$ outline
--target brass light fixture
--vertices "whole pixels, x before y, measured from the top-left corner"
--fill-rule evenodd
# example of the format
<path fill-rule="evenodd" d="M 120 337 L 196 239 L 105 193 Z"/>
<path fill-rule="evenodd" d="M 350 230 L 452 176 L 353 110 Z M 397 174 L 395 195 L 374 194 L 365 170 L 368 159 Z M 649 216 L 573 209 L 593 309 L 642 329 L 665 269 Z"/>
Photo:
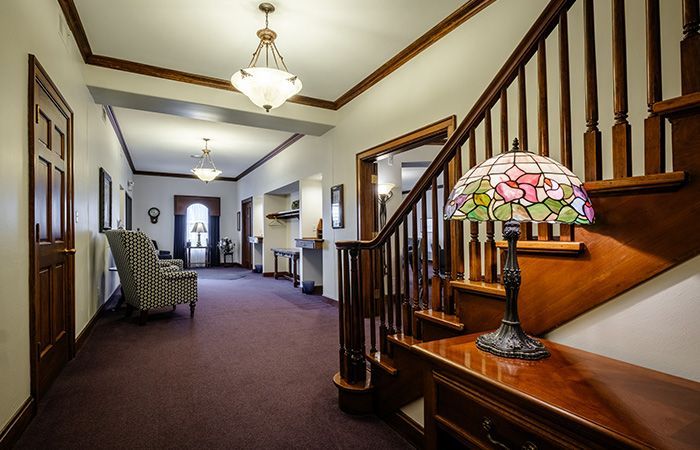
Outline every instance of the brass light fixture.
<path fill-rule="evenodd" d="M 268 112 L 272 109 L 280 106 L 292 96 L 297 94 L 302 88 L 302 84 L 298 77 L 290 73 L 275 43 L 278 34 L 268 27 L 268 15 L 276 10 L 271 3 L 261 3 L 258 8 L 265 13 L 265 28 L 258 30 L 257 35 L 260 40 L 258 45 L 247 68 L 237 71 L 231 78 L 231 82 L 234 87 L 245 95 L 255 104 L 263 108 Z M 257 67 L 260 58 L 264 52 L 265 67 Z M 271 57 L 275 67 L 270 67 Z"/>
<path fill-rule="evenodd" d="M 190 171 L 201 180 L 207 183 L 213 180 L 223 172 L 217 169 L 212 160 L 210 154 L 211 152 L 208 148 L 208 144 L 209 138 L 202 138 L 205 142 L 205 147 L 202 151 L 202 156 L 196 156 L 200 159 L 199 163 Z"/>

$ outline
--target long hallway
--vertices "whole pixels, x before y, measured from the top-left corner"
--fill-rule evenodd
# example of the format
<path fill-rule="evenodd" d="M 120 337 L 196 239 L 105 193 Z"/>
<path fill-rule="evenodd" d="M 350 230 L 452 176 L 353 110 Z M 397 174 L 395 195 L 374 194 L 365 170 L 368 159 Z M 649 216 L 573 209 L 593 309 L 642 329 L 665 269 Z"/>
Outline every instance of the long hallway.
<path fill-rule="evenodd" d="M 303 295 L 288 282 L 266 278 L 242 269 L 205 269 L 199 275 L 199 300 L 194 320 L 189 319 L 189 308 L 181 304 L 175 312 L 151 315 L 146 326 L 139 327 L 133 319 L 125 319 L 122 311 L 105 313 L 78 355 L 69 363 L 40 404 L 37 415 L 18 443 L 17 448 L 47 449 L 226 448 L 252 449 L 295 448 L 303 449 L 358 448 L 388 449 L 411 447 L 377 417 L 350 417 L 337 408 L 337 392 L 331 378 L 337 367 L 337 308 L 321 301 L 320 297 Z"/>

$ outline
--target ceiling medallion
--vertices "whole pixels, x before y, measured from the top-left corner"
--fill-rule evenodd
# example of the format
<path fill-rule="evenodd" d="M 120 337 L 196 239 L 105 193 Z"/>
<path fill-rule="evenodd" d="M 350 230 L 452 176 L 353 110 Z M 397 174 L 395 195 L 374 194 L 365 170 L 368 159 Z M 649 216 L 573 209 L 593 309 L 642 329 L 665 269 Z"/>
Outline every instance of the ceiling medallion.
<path fill-rule="evenodd" d="M 261 3 L 258 8 L 265 13 L 265 28 L 258 30 L 257 35 L 260 40 L 258 45 L 247 68 L 240 70 L 232 75 L 231 80 L 233 86 L 248 97 L 253 103 L 263 108 L 268 112 L 272 109 L 280 106 L 287 100 L 302 90 L 302 84 L 298 77 L 289 73 L 283 58 L 276 46 L 275 41 L 277 34 L 268 27 L 268 15 L 276 10 L 271 3 Z M 256 66 L 264 51 L 265 67 Z M 271 56 L 274 63 L 275 68 L 269 66 Z"/>
<path fill-rule="evenodd" d="M 205 142 L 205 147 L 202 151 L 202 156 L 194 156 L 200 159 L 199 163 L 190 171 L 201 180 L 207 183 L 213 180 L 223 172 L 217 169 L 212 160 L 210 154 L 211 152 L 208 148 L 208 144 L 209 138 L 202 138 Z"/>

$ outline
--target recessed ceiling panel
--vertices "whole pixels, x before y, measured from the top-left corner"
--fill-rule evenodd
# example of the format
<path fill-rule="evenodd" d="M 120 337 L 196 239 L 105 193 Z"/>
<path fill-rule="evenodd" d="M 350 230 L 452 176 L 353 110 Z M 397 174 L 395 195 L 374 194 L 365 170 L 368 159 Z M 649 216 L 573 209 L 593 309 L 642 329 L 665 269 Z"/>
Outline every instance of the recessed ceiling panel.
<path fill-rule="evenodd" d="M 463 4 L 460 0 L 282 0 L 273 2 L 277 10 L 270 17 L 270 27 L 278 33 L 277 44 L 291 72 L 299 76 L 304 85 L 301 95 L 334 100 L 376 69 Z M 227 79 L 237 70 L 247 65 L 258 42 L 256 31 L 264 26 L 264 16 L 258 9 L 259 1 L 251 0 L 74 0 L 94 53 L 204 75 Z"/>
<path fill-rule="evenodd" d="M 198 160 L 189 155 L 200 155 L 204 145 L 203 138 L 210 138 L 209 145 L 212 158 L 218 169 L 223 171 L 222 177 L 235 177 L 243 171 L 290 137 L 293 133 L 187 118 L 173 115 L 121 108 L 113 108 L 137 171 L 146 171 L 187 174 Z M 285 151 L 293 151 L 292 147 Z"/>

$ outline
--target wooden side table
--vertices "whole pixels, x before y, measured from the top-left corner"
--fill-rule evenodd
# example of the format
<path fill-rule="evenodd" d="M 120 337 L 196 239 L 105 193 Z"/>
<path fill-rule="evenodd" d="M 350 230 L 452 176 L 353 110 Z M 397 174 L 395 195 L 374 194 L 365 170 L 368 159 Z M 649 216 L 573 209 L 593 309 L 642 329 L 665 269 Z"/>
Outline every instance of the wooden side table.
<path fill-rule="evenodd" d="M 209 246 L 191 246 L 187 247 L 186 258 L 186 264 L 187 268 L 192 268 L 194 267 L 191 262 L 191 249 L 203 249 L 205 253 L 205 259 L 203 264 L 198 264 L 196 267 L 209 267 L 210 265 L 209 257 L 210 257 Z"/>
<path fill-rule="evenodd" d="M 299 255 L 300 251 L 295 248 L 273 248 L 272 251 L 275 259 L 274 262 L 274 278 L 277 279 L 281 277 L 292 281 L 295 288 L 299 285 L 298 267 Z M 278 258 L 281 257 L 289 259 L 289 273 L 280 273 L 278 269 Z"/>

